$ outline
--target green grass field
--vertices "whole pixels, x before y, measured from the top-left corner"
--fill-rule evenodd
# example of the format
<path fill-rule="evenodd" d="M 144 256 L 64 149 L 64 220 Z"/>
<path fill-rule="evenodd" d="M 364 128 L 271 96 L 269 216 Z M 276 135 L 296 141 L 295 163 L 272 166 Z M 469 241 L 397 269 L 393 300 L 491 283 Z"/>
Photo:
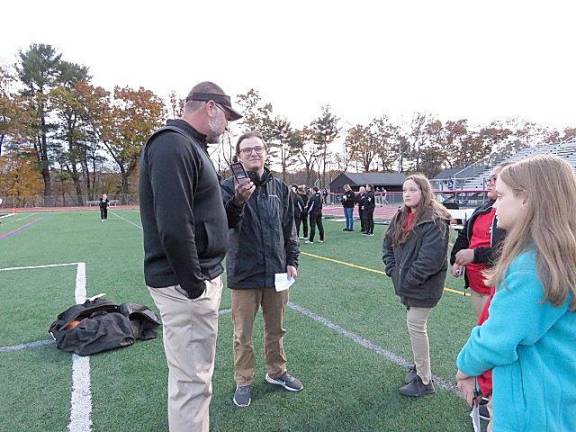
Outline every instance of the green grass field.
<path fill-rule="evenodd" d="M 255 337 L 259 376 L 255 384 L 252 405 L 246 409 L 236 409 L 231 400 L 233 389 L 232 327 L 229 313 L 221 316 L 211 412 L 211 431 L 472 431 L 466 403 L 453 392 L 437 387 L 437 395 L 415 400 L 402 397 L 397 392 L 406 370 L 384 357 L 381 352 L 393 353 L 409 361 L 411 353 L 405 322 L 405 311 L 394 294 L 390 280 L 382 274 L 381 245 L 385 227 L 377 225 L 375 238 L 341 232 L 342 223 L 326 221 L 326 244 L 302 245 L 299 280 L 291 289 L 291 301 L 295 306 L 286 313 L 286 345 L 289 371 L 303 380 L 306 390 L 295 395 L 265 384 L 261 318 L 257 322 Z M 86 262 L 86 286 L 88 297 L 102 292 L 118 303 L 129 301 L 155 307 L 144 285 L 142 268 L 143 248 L 138 211 L 113 211 L 106 223 L 100 223 L 97 212 L 43 213 L 22 213 L 0 220 L 0 269 L 61 264 L 72 265 L 0 271 L 0 431 L 65 431 L 71 422 L 72 357 L 50 345 L 9 351 L 5 348 L 49 339 L 47 329 L 58 313 L 74 303 L 77 262 Z M 91 421 L 93 431 L 167 431 L 166 392 L 167 374 L 161 336 L 152 341 L 140 342 L 127 348 L 90 357 Z M 446 286 L 460 293 L 447 292 L 431 317 L 429 325 L 433 373 L 442 380 L 454 384 L 455 357 L 474 323 L 468 297 L 462 296 L 462 281 L 449 277 Z M 320 322 L 298 312 L 299 306 L 323 318 Z M 221 309 L 230 308 L 230 292 L 225 288 Z M 361 337 L 379 349 L 371 350 L 357 342 Z M 342 334 L 343 330 L 355 335 L 356 341 Z M 338 330 L 326 326 L 327 321 L 334 324 Z"/>

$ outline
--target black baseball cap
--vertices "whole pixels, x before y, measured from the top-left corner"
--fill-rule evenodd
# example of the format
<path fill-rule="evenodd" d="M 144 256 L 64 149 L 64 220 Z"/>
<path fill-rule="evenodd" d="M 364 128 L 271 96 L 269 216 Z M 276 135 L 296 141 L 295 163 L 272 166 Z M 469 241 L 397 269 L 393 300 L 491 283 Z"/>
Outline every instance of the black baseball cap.
<path fill-rule="evenodd" d="M 232 106 L 230 96 L 224 94 L 210 93 L 190 92 L 187 97 L 185 101 L 202 101 L 207 102 L 211 100 L 216 103 L 223 107 L 228 115 L 228 121 L 235 121 L 241 119 L 243 116 L 233 109 Z"/>

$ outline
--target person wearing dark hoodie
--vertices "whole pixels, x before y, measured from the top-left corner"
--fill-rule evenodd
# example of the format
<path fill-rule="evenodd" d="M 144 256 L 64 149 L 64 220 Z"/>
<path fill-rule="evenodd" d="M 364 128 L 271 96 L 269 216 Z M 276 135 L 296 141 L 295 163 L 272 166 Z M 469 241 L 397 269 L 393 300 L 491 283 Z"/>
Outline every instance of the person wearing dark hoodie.
<path fill-rule="evenodd" d="M 163 326 L 163 340 L 168 368 L 168 425 L 171 432 L 209 430 L 209 407 L 212 395 L 212 384 L 218 327 L 218 313 L 222 291 L 221 275 L 224 269 L 222 265 L 227 249 L 227 217 L 222 200 L 218 175 L 208 155 L 208 144 L 217 142 L 229 123 L 242 117 L 232 109 L 230 98 L 219 86 L 210 82 L 203 82 L 193 87 L 186 100 L 181 118 L 168 121 L 166 126 L 154 132 L 143 149 L 140 162 L 139 198 L 144 240 L 144 272 L 146 284 L 161 315 Z"/>
<path fill-rule="evenodd" d="M 267 372 L 265 376 L 266 382 L 292 392 L 302 391 L 303 385 L 299 380 L 288 373 L 286 355 L 284 349 L 284 316 L 288 301 L 288 292 L 275 282 L 276 274 L 285 274 L 289 280 L 297 278 L 299 250 L 293 215 L 293 203 L 288 186 L 278 179 L 265 167 L 267 152 L 264 141 L 258 134 L 250 132 L 239 137 L 236 147 L 236 156 L 244 166 L 256 188 L 245 204 L 235 198 L 235 180 L 232 176 L 222 183 L 222 194 L 228 216 L 229 236 L 229 249 L 226 261 L 228 287 L 232 290 L 232 320 L 234 328 L 233 342 L 236 389 L 232 400 L 237 407 L 247 407 L 251 404 L 252 387 L 255 377 L 255 357 L 252 340 L 253 328 L 257 312 L 261 307 L 263 312 L 265 348 Z"/>
<path fill-rule="evenodd" d="M 313 187 L 314 195 L 311 196 L 308 202 L 307 211 L 309 215 L 310 223 L 310 238 L 304 243 L 314 244 L 315 230 L 318 226 L 319 234 L 319 242 L 324 244 L 324 230 L 322 222 L 322 213 L 323 199 L 318 187 Z"/>
<path fill-rule="evenodd" d="M 363 215 L 365 219 L 364 224 L 364 229 L 363 234 L 367 236 L 374 236 L 374 218 L 375 202 L 375 198 L 373 190 L 373 186 L 370 184 L 366 184 L 366 191 L 364 199 L 364 211 Z"/>
<path fill-rule="evenodd" d="M 404 384 L 399 390 L 403 396 L 418 397 L 434 393 L 431 370 L 429 341 L 427 331 L 427 325 L 430 313 L 442 297 L 448 264 L 447 257 L 450 213 L 436 201 L 428 179 L 422 175 L 416 174 L 407 177 L 403 185 L 403 205 L 392 219 L 383 243 L 383 257 L 386 275 L 392 278 L 395 291 L 403 305 L 407 308 L 407 325 L 414 358 L 414 365 L 407 373 Z"/>
<path fill-rule="evenodd" d="M 298 194 L 298 189 L 297 185 L 292 185 L 291 190 L 291 197 L 293 202 L 294 214 L 294 218 L 297 235 L 299 238 L 300 234 L 300 228 L 302 221 L 303 214 L 305 214 L 304 202 L 300 194 Z"/>
<path fill-rule="evenodd" d="M 298 194 L 302 200 L 303 206 L 303 211 L 301 215 L 301 221 L 303 229 L 302 237 L 300 234 L 299 226 L 297 226 L 297 233 L 300 239 L 306 239 L 308 236 L 308 215 L 306 211 L 307 206 L 309 198 L 306 185 L 300 185 L 298 188 Z"/>
<path fill-rule="evenodd" d="M 451 253 L 450 262 L 452 266 L 452 275 L 459 276 L 464 272 L 465 286 L 471 288 L 471 301 L 477 318 L 479 318 L 482 310 L 490 295 L 490 288 L 484 284 L 485 277 L 484 272 L 495 264 L 498 252 L 505 237 L 505 231 L 497 226 L 496 214 L 493 205 L 496 199 L 495 184 L 499 173 L 506 164 L 502 164 L 493 169 L 486 184 L 488 202 L 477 208 L 464 225 L 458 236 Z"/>

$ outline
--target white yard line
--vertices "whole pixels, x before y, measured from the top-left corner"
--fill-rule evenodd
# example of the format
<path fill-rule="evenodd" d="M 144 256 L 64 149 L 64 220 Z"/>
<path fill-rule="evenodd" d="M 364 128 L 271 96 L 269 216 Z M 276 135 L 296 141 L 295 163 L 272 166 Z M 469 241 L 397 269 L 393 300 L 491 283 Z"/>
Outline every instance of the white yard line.
<path fill-rule="evenodd" d="M 328 319 L 292 302 L 288 302 L 288 306 L 297 312 L 321 324 L 335 332 L 341 336 L 348 338 L 365 348 L 385 358 L 395 364 L 403 368 L 408 368 L 413 363 L 398 355 L 379 346 L 373 342 L 332 322 Z M 456 385 L 442 378 L 433 375 L 434 383 L 443 389 L 460 396 Z"/>
<path fill-rule="evenodd" d="M 32 266 L 16 267 L 4 268 L 0 268 L 0 271 L 9 271 L 18 270 L 33 269 L 50 268 L 68 266 L 76 266 L 80 263 L 65 263 L 63 264 L 58 264 L 42 265 Z"/>
<path fill-rule="evenodd" d="M 0 219 L 2 219 L 10 217 L 15 215 L 15 213 L 10 213 L 2 216 L 0 216 Z"/>
<path fill-rule="evenodd" d="M 138 228 L 142 230 L 142 226 L 121 216 L 114 212 L 111 211 L 109 212 L 118 218 Z"/>
<path fill-rule="evenodd" d="M 73 354 L 72 357 L 73 362 L 71 406 L 70 422 L 67 429 L 71 432 L 89 432 L 92 426 L 91 417 L 92 403 L 91 405 L 90 370 L 90 357 Z M 79 262 L 77 267 L 75 297 L 76 303 L 79 304 L 86 302 L 86 263 Z"/>
<path fill-rule="evenodd" d="M 71 432 L 90 432 L 92 424 L 91 417 L 91 410 L 90 367 L 89 356 L 83 357 L 73 354 L 72 357 L 72 384 L 71 405 L 70 422 L 67 429 Z M 75 289 L 75 299 L 76 303 L 83 303 L 86 299 L 86 264 L 82 262 L 77 263 L 71 263 L 29 266 L 5 268 L 0 269 L 0 271 L 10 271 L 31 269 L 50 268 L 69 266 L 77 266 Z M 1 347 L 0 352 L 9 352 L 29 348 L 47 345 L 53 341 L 40 341 L 8 347 Z"/>
<path fill-rule="evenodd" d="M 38 348 L 54 344 L 54 340 L 48 339 L 44 340 L 36 341 L 23 344 L 8 346 L 0 347 L 0 353 L 5 352 L 12 352 L 30 349 Z"/>

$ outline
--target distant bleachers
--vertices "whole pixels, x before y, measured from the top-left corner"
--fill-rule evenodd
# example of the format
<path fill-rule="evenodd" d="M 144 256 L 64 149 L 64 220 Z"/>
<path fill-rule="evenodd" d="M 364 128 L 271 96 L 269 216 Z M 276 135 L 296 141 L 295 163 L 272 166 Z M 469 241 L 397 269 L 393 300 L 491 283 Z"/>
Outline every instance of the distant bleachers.
<path fill-rule="evenodd" d="M 491 155 L 461 170 L 453 176 L 454 188 L 461 189 L 483 189 L 493 167 L 505 162 L 512 163 L 531 156 L 549 154 L 555 155 L 565 159 L 576 169 L 576 141 L 572 141 L 565 143 L 527 147 L 510 157 L 506 158 Z"/>

